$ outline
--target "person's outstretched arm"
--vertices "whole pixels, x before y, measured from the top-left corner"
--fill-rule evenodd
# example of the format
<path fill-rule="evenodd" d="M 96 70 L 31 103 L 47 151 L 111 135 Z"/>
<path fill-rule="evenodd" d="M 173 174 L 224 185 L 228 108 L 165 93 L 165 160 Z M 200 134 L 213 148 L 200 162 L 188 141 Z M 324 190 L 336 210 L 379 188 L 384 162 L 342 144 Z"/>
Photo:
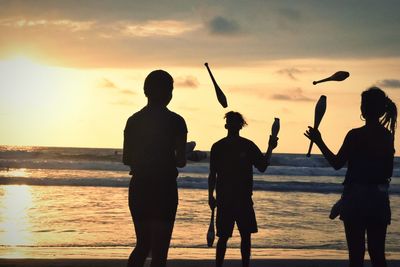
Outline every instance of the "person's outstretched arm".
<path fill-rule="evenodd" d="M 349 133 L 346 137 L 344 142 L 337 155 L 334 154 L 327 146 L 323 140 L 321 135 L 317 128 L 315 129 L 309 126 L 308 128 L 310 128 L 303 134 L 312 141 L 318 146 L 322 153 L 325 158 L 329 163 L 335 170 L 341 169 L 346 163 L 348 159 L 349 141 L 348 143 L 349 137 Z"/>
<path fill-rule="evenodd" d="M 267 168 L 270 164 L 270 160 L 272 155 L 272 151 L 277 147 L 278 138 L 270 135 L 269 139 L 268 146 L 267 150 L 264 156 L 257 162 L 256 161 L 255 167 L 261 172 L 265 172 Z"/>

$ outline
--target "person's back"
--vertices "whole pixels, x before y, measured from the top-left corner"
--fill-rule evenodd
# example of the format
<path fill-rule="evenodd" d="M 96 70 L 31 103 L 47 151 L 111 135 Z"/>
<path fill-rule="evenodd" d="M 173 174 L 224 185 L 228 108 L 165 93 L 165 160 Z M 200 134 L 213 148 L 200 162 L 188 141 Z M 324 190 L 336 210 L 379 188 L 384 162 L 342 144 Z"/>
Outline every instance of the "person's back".
<path fill-rule="evenodd" d="M 391 176 L 392 176 L 393 166 L 394 146 L 392 134 L 382 125 L 365 126 L 351 130 L 348 134 L 345 140 L 345 143 L 348 147 L 348 167 L 344 184 L 384 184 L 388 183 Z"/>
<path fill-rule="evenodd" d="M 167 106 L 172 98 L 173 78 L 166 72 L 159 69 L 150 73 L 147 77 L 144 84 L 144 91 L 148 101 L 147 106 L 130 117 L 127 122 L 124 132 L 123 163 L 130 166 L 132 177 L 129 188 L 129 207 L 135 228 L 136 238 L 136 245 L 129 258 L 128 267 L 142 267 L 148 255 L 152 250 L 151 266 L 164 267 L 166 263 L 169 246 L 174 224 L 178 201 L 178 196 L 176 180 L 178 173 L 176 167 L 182 167 L 186 165 L 185 149 L 187 130 L 185 122 L 182 117 L 168 110 Z"/>
<path fill-rule="evenodd" d="M 170 111 L 165 107 L 151 107 L 147 106 L 131 116 L 128 120 L 125 130 L 126 143 L 124 154 L 124 163 L 130 165 L 134 173 L 139 174 L 143 174 L 160 173 L 176 177 L 177 173 L 175 154 L 175 142 L 176 135 L 180 132 L 185 132 L 186 128 L 185 123 L 182 117 L 175 113 Z M 160 177 L 159 182 L 163 182 Z"/>
<path fill-rule="evenodd" d="M 365 126 L 349 131 L 339 151 L 336 155 L 327 147 L 318 130 L 311 127 L 304 134 L 317 145 L 332 167 L 339 169 L 348 164 L 342 197 L 333 207 L 330 216 L 331 220 L 340 214 L 340 219 L 343 220 L 349 254 L 349 265 L 353 267 L 363 266 L 365 250 L 365 236 L 367 234 L 368 250 L 373 267 L 386 267 L 385 250 L 385 240 L 388 226 L 391 222 L 391 214 L 388 188 L 393 169 L 394 143 L 395 130 L 397 122 L 397 108 L 394 102 L 380 89 L 375 86 L 361 93 L 361 114 L 365 121 Z"/>

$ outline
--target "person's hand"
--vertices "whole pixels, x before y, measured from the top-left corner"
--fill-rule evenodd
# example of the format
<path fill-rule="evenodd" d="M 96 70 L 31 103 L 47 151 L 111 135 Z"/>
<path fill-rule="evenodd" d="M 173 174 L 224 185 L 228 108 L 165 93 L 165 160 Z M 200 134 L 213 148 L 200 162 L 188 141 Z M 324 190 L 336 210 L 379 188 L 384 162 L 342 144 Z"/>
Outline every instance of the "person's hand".
<path fill-rule="evenodd" d="M 268 144 L 270 149 L 272 150 L 276 148 L 278 144 L 278 139 L 279 139 L 278 137 L 274 137 L 271 135 L 270 135 Z"/>
<path fill-rule="evenodd" d="M 321 133 L 320 133 L 318 129 L 315 129 L 309 126 L 304 135 L 308 138 L 313 142 L 317 144 L 321 143 L 322 141 Z"/>
<path fill-rule="evenodd" d="M 216 200 L 214 196 L 209 196 L 209 206 L 212 211 L 214 209 L 216 205 Z"/>

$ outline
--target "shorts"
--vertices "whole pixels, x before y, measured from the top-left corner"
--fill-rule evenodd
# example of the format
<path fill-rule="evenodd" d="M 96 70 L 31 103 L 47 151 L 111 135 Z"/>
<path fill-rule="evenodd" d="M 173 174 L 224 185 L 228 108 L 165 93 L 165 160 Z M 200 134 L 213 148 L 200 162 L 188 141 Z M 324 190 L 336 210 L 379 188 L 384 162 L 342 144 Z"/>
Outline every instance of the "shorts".
<path fill-rule="evenodd" d="M 221 205 L 217 205 L 217 209 L 216 224 L 217 231 L 216 235 L 219 237 L 231 237 L 233 232 L 235 221 L 240 233 L 254 233 L 258 232 L 256 218 L 253 206 L 253 202 L 251 200 L 249 201 L 242 202 L 232 206 L 228 207 Z"/>
<path fill-rule="evenodd" d="M 342 197 L 342 202 L 340 212 L 340 219 L 349 223 L 360 223 L 389 224 L 391 223 L 391 217 L 390 202 L 388 192 L 388 185 L 357 185 L 345 185 Z"/>

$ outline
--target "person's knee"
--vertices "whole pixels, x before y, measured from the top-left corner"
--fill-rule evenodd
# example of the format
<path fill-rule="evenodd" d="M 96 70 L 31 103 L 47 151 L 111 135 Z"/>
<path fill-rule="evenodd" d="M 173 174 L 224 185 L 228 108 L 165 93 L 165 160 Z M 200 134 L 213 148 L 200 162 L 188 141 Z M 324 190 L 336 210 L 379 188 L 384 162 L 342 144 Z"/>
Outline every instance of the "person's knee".
<path fill-rule="evenodd" d="M 380 261 L 385 261 L 385 254 L 384 249 L 379 249 L 372 247 L 368 247 L 368 252 L 370 256 L 372 262 L 373 261 L 377 261 L 382 262 Z"/>
<path fill-rule="evenodd" d="M 245 232 L 241 231 L 240 234 L 241 238 L 241 242 L 244 243 L 251 243 L 251 233 L 247 232 Z"/>
<path fill-rule="evenodd" d="M 135 249 L 135 250 L 139 251 L 143 253 L 148 253 L 150 251 L 152 244 L 151 240 L 151 236 L 141 236 L 141 238 L 137 238 Z"/>
<path fill-rule="evenodd" d="M 240 232 L 241 239 L 244 240 L 250 240 L 251 238 L 251 233 L 245 232 Z"/>
<path fill-rule="evenodd" d="M 146 254 L 146 255 L 149 254 L 151 247 L 151 242 L 145 241 L 141 241 L 143 242 L 137 242 L 135 248 L 135 249 L 137 253 Z"/>
<path fill-rule="evenodd" d="M 225 245 L 225 247 L 228 241 L 229 237 L 223 236 L 222 236 L 218 238 L 218 245 Z"/>

